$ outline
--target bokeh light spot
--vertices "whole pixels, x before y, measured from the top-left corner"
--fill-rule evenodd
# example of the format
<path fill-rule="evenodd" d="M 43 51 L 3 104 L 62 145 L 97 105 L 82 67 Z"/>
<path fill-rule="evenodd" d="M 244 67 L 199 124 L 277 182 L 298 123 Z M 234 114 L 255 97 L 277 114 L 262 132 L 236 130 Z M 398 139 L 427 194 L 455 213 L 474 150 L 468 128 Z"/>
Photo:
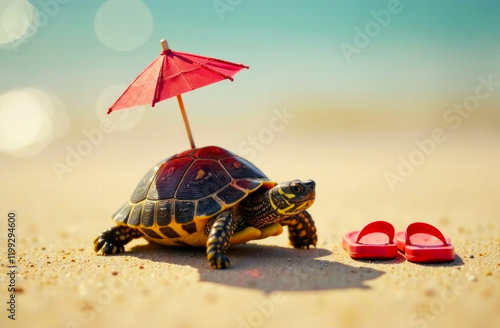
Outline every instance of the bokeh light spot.
<path fill-rule="evenodd" d="M 99 8 L 95 17 L 94 26 L 95 31 L 98 38 L 104 45 L 111 49 L 118 51 L 131 51 L 143 45 L 149 38 L 153 29 L 153 20 L 151 12 L 145 4 L 137 0 L 108 0 Z"/>
<path fill-rule="evenodd" d="M 38 89 L 17 89 L 0 95 L 0 152 L 4 152 L 20 156 L 31 156 L 43 149 L 53 140 L 54 136 L 58 137 L 65 133 L 69 124 L 63 112 L 56 108 L 51 97 Z"/>
<path fill-rule="evenodd" d="M 23 0 L 2 0 L 0 3 L 0 44 L 8 44 L 27 36 L 26 34 L 35 32 L 36 27 L 34 23 L 38 21 L 38 11 L 31 5 L 29 1 Z"/>

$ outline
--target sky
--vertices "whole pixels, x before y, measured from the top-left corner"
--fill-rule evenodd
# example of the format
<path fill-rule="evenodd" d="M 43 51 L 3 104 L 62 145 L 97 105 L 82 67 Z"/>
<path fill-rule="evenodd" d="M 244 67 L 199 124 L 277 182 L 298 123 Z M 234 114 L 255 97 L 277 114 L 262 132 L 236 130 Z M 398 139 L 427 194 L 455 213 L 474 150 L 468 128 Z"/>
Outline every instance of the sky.
<path fill-rule="evenodd" d="M 203 55 L 245 64 L 251 67 L 237 74 L 233 83 L 226 81 L 184 95 L 186 104 L 192 108 L 203 107 L 195 115 L 223 115 L 229 111 L 236 117 L 269 110 L 273 107 L 297 104 L 312 112 L 333 112 L 347 110 L 366 112 L 387 110 L 402 111 L 426 111 L 439 110 L 471 92 L 478 83 L 478 76 L 500 76 L 500 2 L 495 0 L 465 1 L 357 1 L 317 0 L 313 1 L 213 0 L 140 1 L 136 0 L 80 1 L 64 0 L 0 0 L 0 102 L 0 116 L 8 117 L 10 122 L 22 122 L 12 108 L 22 106 L 13 92 L 29 89 L 38 104 L 49 96 L 52 110 L 60 115 L 50 123 L 55 126 L 63 122 L 101 115 L 120 93 L 161 51 L 159 41 L 165 37 L 173 50 Z M 43 118 L 36 122 L 20 123 L 18 131 L 42 124 Z M 8 132 L 0 130 L 0 145 L 8 142 Z"/>

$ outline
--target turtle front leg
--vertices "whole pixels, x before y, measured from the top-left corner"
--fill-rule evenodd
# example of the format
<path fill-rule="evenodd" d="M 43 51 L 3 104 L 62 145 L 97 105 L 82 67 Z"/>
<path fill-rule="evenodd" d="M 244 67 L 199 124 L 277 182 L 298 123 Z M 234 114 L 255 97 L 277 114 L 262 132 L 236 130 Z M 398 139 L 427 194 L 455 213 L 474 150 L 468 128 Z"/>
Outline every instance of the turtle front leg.
<path fill-rule="evenodd" d="M 130 227 L 126 226 L 119 225 L 103 231 L 99 236 L 95 238 L 94 243 L 94 250 L 97 254 L 101 249 L 103 255 L 108 255 L 120 253 L 124 252 L 124 246 L 133 239 L 141 237 L 142 235 L 139 231 Z"/>
<path fill-rule="evenodd" d="M 309 248 L 310 245 L 316 246 L 317 240 L 316 228 L 313 220 L 311 216 L 306 210 L 302 212 L 297 214 L 286 218 L 278 222 L 282 225 L 287 225 L 289 233 L 289 240 L 292 246 L 296 248 Z"/>
<path fill-rule="evenodd" d="M 229 241 L 237 226 L 234 213 L 230 210 L 227 210 L 220 213 L 213 221 L 207 224 L 213 223 L 208 233 L 207 250 L 207 258 L 211 267 L 218 269 L 228 268 L 230 265 L 230 260 L 225 254 L 230 244 Z"/>

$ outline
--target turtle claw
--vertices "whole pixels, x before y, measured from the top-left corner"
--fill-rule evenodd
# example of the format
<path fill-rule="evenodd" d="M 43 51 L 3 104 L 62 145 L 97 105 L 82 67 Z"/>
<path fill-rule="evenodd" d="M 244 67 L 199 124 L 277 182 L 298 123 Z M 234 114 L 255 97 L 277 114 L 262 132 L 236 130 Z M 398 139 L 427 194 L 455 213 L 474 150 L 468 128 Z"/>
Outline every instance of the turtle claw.
<path fill-rule="evenodd" d="M 233 212 L 227 210 L 220 213 L 216 218 L 210 229 L 210 233 L 207 242 L 207 259 L 211 267 L 217 269 L 224 269 L 230 267 L 230 260 L 225 254 L 230 244 L 229 241 L 234 232 L 236 225 L 234 221 L 234 216 Z"/>
<path fill-rule="evenodd" d="M 103 255 L 111 255 L 125 252 L 124 245 L 133 239 L 140 236 L 139 232 L 129 227 L 123 226 L 116 226 L 105 231 L 95 238 L 94 243 L 94 250 L 97 254 L 100 250 Z"/>
<path fill-rule="evenodd" d="M 229 268 L 230 266 L 230 261 L 228 257 L 226 255 L 222 254 L 217 254 L 210 259 L 209 258 L 209 263 L 212 268 L 218 269 L 222 269 Z"/>
<path fill-rule="evenodd" d="M 315 226 L 311 216 L 306 210 L 296 215 L 290 217 L 280 222 L 288 226 L 289 234 L 289 240 L 291 245 L 295 248 L 308 249 L 312 246 L 316 247 L 317 241 L 317 235 Z"/>
<path fill-rule="evenodd" d="M 96 253 L 100 251 L 103 246 L 105 242 L 105 241 L 101 239 L 98 236 L 94 241 L 94 250 Z"/>
<path fill-rule="evenodd" d="M 94 250 L 97 254 L 100 250 L 102 253 L 102 255 L 111 255 L 124 252 L 124 246 L 118 243 L 114 243 L 100 236 L 101 237 L 98 237 L 94 243 Z"/>
<path fill-rule="evenodd" d="M 124 247 L 123 245 L 115 244 L 109 242 L 105 242 L 103 247 L 102 250 L 103 255 L 111 255 L 124 252 Z"/>
<path fill-rule="evenodd" d="M 316 247 L 317 239 L 316 235 L 315 235 L 310 238 L 292 238 L 290 235 L 290 243 L 294 248 L 309 249 L 310 249 L 311 246 Z"/>

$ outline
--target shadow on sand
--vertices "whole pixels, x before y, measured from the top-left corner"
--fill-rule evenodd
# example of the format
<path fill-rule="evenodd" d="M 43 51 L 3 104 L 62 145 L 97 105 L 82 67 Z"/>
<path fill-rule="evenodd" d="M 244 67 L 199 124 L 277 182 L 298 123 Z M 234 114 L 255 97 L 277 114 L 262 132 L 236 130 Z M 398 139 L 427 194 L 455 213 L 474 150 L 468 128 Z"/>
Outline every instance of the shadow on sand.
<path fill-rule="evenodd" d="M 455 258 L 453 261 L 449 262 L 422 263 L 412 262 L 408 262 L 414 265 L 424 266 L 429 267 L 453 267 L 460 266 L 464 265 L 463 259 L 457 254 L 455 254 Z M 391 260 L 378 260 L 375 262 L 379 265 L 389 265 L 402 263 L 408 260 L 400 253 L 398 252 L 396 258 Z M 355 261 L 362 263 L 374 263 L 374 260 L 364 260 L 358 259 Z"/>
<path fill-rule="evenodd" d="M 455 254 L 455 258 L 453 261 L 449 262 L 426 263 L 413 263 L 413 264 L 421 266 L 432 267 L 450 267 L 463 266 L 464 264 L 463 259 L 457 254 Z"/>
<path fill-rule="evenodd" d="M 172 264 L 189 266 L 198 269 L 201 281 L 213 282 L 225 285 L 261 290 L 267 293 L 274 291 L 303 291 L 357 288 L 366 289 L 371 288 L 364 283 L 386 273 L 372 268 L 362 267 L 356 267 L 331 261 L 316 259 L 332 254 L 328 250 L 319 248 L 307 250 L 252 244 L 232 246 L 227 254 L 231 261 L 231 268 L 224 270 L 216 270 L 209 267 L 205 255 L 205 248 L 181 247 L 166 247 L 159 245 L 152 244 L 135 246 L 132 251 L 122 254 L 156 262 L 163 262 Z"/>
<path fill-rule="evenodd" d="M 389 265 L 398 264 L 402 263 L 406 261 L 406 259 L 403 255 L 398 252 L 396 258 L 388 260 L 369 260 L 359 259 L 355 259 L 356 262 L 363 263 L 368 263 L 372 264 L 375 263 L 379 265 Z"/>

